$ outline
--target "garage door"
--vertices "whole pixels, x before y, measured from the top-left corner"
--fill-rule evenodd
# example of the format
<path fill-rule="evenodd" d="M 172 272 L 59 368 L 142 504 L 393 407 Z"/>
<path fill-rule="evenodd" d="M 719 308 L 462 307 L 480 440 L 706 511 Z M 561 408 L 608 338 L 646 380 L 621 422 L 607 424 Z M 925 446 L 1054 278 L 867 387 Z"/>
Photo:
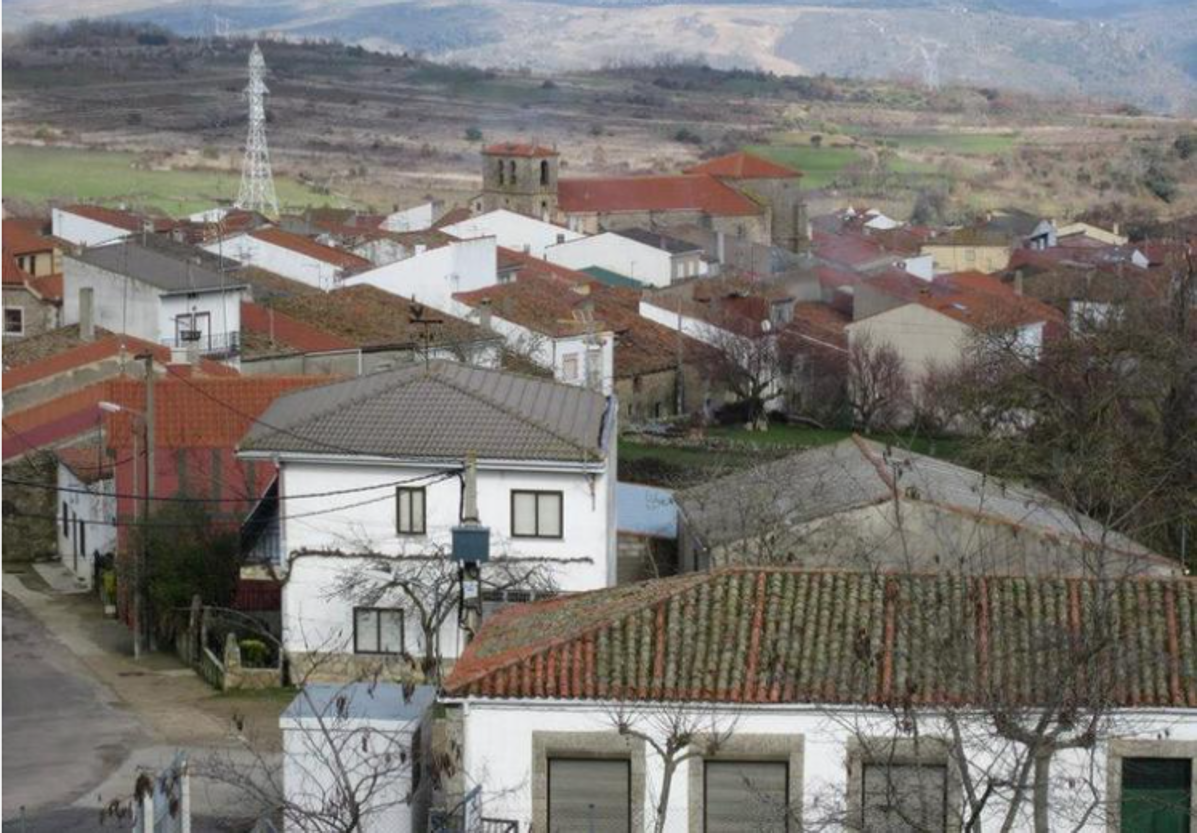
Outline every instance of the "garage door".
<path fill-rule="evenodd" d="M 630 833 L 630 762 L 626 760 L 605 760 L 550 758 L 548 770 L 548 825 L 550 833 Z"/>
<path fill-rule="evenodd" d="M 788 804 L 788 765 L 784 762 L 706 761 L 704 765 L 705 787 L 704 803 L 705 817 L 705 833 L 782 833 L 787 830 Z"/>

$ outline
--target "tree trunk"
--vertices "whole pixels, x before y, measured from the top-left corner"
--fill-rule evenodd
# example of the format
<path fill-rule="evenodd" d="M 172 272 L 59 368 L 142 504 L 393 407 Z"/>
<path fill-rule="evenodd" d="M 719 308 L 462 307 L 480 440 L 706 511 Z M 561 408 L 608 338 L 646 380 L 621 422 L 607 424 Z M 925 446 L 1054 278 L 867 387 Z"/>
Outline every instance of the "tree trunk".
<path fill-rule="evenodd" d="M 658 801 L 654 822 L 654 833 L 663 833 L 667 819 L 668 807 L 672 781 L 677 765 L 674 761 L 665 761 L 662 776 L 661 792 Z"/>
<path fill-rule="evenodd" d="M 1050 805 L 1049 794 L 1051 757 L 1050 753 L 1044 753 L 1036 756 L 1035 760 L 1033 782 L 1033 801 L 1034 827 L 1035 833 L 1050 833 L 1049 811 Z"/>

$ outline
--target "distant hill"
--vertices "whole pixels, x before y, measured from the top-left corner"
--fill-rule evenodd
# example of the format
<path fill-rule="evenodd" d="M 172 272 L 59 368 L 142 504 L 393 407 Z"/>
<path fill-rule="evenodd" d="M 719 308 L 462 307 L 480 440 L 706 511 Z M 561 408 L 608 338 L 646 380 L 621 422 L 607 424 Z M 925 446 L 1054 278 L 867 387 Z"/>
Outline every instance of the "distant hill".
<path fill-rule="evenodd" d="M 771 2 L 711 0 L 681 4 L 642 0 L 437 0 L 310 2 L 306 0 L 255 0 L 211 6 L 155 0 L 91 0 L 89 15 L 150 20 L 186 34 L 210 26 L 206 7 L 227 22 L 231 34 L 271 33 L 281 37 L 334 38 L 378 49 L 421 52 L 431 58 L 497 68 L 527 67 L 548 72 L 644 61 L 703 60 L 717 67 L 746 67 L 791 74 L 802 73 L 873 78 L 908 78 L 930 84 L 1002 87 L 1047 94 L 1119 100 L 1162 113 L 1197 114 L 1197 3 L 1187 0 L 775 0 Z M 56 0 L 5 0 L 5 30 L 39 20 L 58 20 L 79 10 Z"/>

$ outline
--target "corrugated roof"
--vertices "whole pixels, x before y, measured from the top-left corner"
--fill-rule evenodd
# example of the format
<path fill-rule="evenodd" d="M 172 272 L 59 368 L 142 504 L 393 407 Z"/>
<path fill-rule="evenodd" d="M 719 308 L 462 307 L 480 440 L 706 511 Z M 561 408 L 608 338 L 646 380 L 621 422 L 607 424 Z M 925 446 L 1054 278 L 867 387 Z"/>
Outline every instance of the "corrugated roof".
<path fill-rule="evenodd" d="M 1084 579 L 899 575 L 746 568 L 697 573 L 509 607 L 491 616 L 455 666 L 444 686 L 448 696 L 491 698 L 546 698 L 763 703 L 831 703 L 915 705 L 1003 703 L 1012 706 L 1069 702 L 1104 705 L 1197 707 L 1197 582 L 1187 579 L 1096 581 Z"/>
<path fill-rule="evenodd" d="M 607 398 L 587 389 L 505 372 L 476 368 L 454 362 L 435 360 L 324 386 L 282 397 L 265 413 L 263 420 L 281 431 L 257 423 L 240 443 L 243 450 L 327 454 L 331 449 L 349 449 L 363 455 L 460 461 L 471 452 L 482 458 L 580 461 L 602 459 L 609 438 L 602 436 Z"/>
<path fill-rule="evenodd" d="M 675 175 L 604 178 L 560 179 L 558 185 L 558 205 L 566 213 L 594 213 L 644 211 L 695 210 L 714 216 L 748 216 L 762 213 L 762 207 L 749 198 L 713 177 L 705 175 Z"/>
<path fill-rule="evenodd" d="M 1075 541 L 1149 559 L 1153 565 L 1177 569 L 1177 565 L 1090 518 L 1072 511 L 1035 489 L 999 481 L 980 472 L 911 451 L 889 447 L 855 436 L 837 443 L 808 450 L 679 492 L 676 497 L 681 513 L 697 538 L 708 546 L 732 546 L 762 533 L 759 528 L 765 517 L 794 526 L 895 499 L 931 504 L 976 518 L 1013 526 L 1021 532 Z M 745 505 L 756 500 L 760 509 L 745 513 Z"/>
<path fill-rule="evenodd" d="M 75 259 L 119 275 L 125 275 L 169 293 L 231 289 L 245 285 L 234 272 L 222 271 L 222 262 L 219 257 L 192 246 L 156 237 L 148 237 L 143 242 L 130 237 L 116 243 L 84 249 L 80 254 L 69 256 L 67 260 Z"/>
<path fill-rule="evenodd" d="M 703 174 L 734 179 L 787 178 L 796 178 L 804 175 L 799 171 L 767 160 L 744 151 L 740 151 L 711 159 L 686 169 L 685 174 Z"/>

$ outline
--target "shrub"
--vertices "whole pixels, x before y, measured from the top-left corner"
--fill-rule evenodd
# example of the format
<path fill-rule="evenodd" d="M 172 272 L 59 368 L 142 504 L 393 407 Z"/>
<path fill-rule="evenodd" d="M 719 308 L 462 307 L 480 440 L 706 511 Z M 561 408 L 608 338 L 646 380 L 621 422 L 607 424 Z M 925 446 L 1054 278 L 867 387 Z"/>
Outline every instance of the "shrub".
<path fill-rule="evenodd" d="M 674 141 L 686 144 L 702 144 L 703 140 L 701 136 L 688 128 L 684 127 L 677 130 L 672 137 Z"/>
<path fill-rule="evenodd" d="M 244 667 L 259 668 L 267 667 L 271 650 L 264 641 L 252 638 L 246 638 L 239 641 L 242 663 Z"/>
<path fill-rule="evenodd" d="M 1188 159 L 1195 154 L 1197 154 L 1197 133 L 1190 133 L 1179 136 L 1174 143 L 1174 148 L 1178 156 L 1182 159 Z"/>
<path fill-rule="evenodd" d="M 115 570 L 109 569 L 103 571 L 101 575 L 101 587 L 106 600 L 110 603 L 114 603 L 116 598 L 117 588 L 117 576 Z"/>
<path fill-rule="evenodd" d="M 480 128 L 476 127 L 468 127 L 465 132 L 465 140 L 472 142 L 477 142 L 483 140 L 483 134 Z"/>

